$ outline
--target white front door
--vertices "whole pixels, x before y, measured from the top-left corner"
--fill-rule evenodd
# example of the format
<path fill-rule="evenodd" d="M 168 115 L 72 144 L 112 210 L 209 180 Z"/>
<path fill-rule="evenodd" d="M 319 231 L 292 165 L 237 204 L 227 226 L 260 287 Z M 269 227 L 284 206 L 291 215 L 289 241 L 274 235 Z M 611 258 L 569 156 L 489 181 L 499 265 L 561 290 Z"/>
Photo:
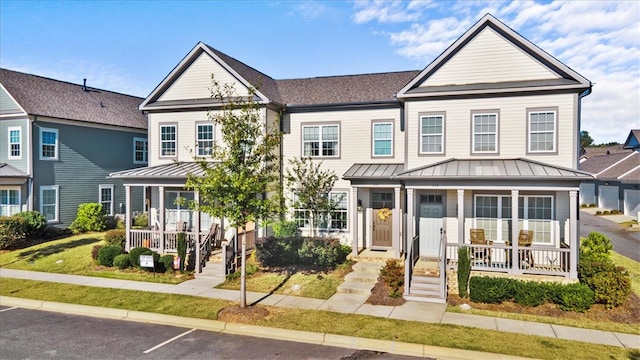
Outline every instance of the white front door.
<path fill-rule="evenodd" d="M 439 255 L 439 249 L 442 225 L 443 223 L 443 207 L 442 203 L 427 203 L 421 202 L 419 210 L 419 219 L 420 253 L 420 257 L 426 257 L 437 258 Z"/>

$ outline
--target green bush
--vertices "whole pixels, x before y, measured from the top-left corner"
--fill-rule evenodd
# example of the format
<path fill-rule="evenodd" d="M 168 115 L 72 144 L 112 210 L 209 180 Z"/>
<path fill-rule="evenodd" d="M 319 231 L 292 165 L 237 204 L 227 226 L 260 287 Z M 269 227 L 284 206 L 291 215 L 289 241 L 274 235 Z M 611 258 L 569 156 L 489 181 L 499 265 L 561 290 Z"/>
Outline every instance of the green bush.
<path fill-rule="evenodd" d="M 593 291 L 595 295 L 595 302 L 606 305 L 604 307 L 611 308 L 623 304 L 631 292 L 631 282 L 629 272 L 623 267 L 618 267 L 609 259 L 602 260 L 601 257 L 589 257 L 581 259 L 578 265 L 578 275 L 580 282 L 590 287 Z"/>
<path fill-rule="evenodd" d="M 184 264 L 185 264 L 187 248 L 186 237 L 186 233 L 182 232 L 177 234 L 177 251 L 179 258 L 180 263 L 179 268 L 179 272 L 184 272 L 185 268 Z"/>
<path fill-rule="evenodd" d="M 276 237 L 281 237 L 281 238 L 297 236 L 300 234 L 299 229 L 297 221 L 293 220 L 283 220 L 277 222 L 273 224 L 272 228 Z"/>
<path fill-rule="evenodd" d="M 606 261 L 610 259 L 609 253 L 613 248 L 609 238 L 603 234 L 596 232 L 591 231 L 587 237 L 588 238 L 583 239 L 580 245 L 580 259 L 592 259 L 600 261 Z"/>
<path fill-rule="evenodd" d="M 91 254 L 93 260 L 96 261 L 98 260 L 98 253 L 101 248 L 105 246 L 102 245 L 97 245 L 93 246 Z"/>
<path fill-rule="evenodd" d="M 42 236 L 44 231 L 47 226 L 47 221 L 44 215 L 37 211 L 26 211 L 15 214 L 17 216 L 23 218 L 27 221 L 28 225 L 26 235 L 27 239 L 36 239 Z"/>
<path fill-rule="evenodd" d="M 531 307 L 535 307 L 544 304 L 546 300 L 546 295 L 545 286 L 540 283 L 530 281 L 524 282 L 518 282 L 513 285 L 514 293 L 513 300 L 518 304 Z"/>
<path fill-rule="evenodd" d="M 116 245 L 112 245 L 108 246 L 105 246 L 98 250 L 98 263 L 103 266 L 112 267 L 115 257 L 122 254 L 122 250 L 120 246 Z"/>
<path fill-rule="evenodd" d="M 583 312 L 589 309 L 594 304 L 594 293 L 588 286 L 578 283 L 561 286 L 562 291 L 559 295 L 559 298 L 554 303 L 558 304 L 562 310 L 567 311 Z"/>
<path fill-rule="evenodd" d="M 351 247 L 341 244 L 338 239 L 311 238 L 290 237 L 284 238 L 272 237 L 258 239 L 256 242 L 256 259 L 263 267 L 272 267 L 303 264 L 312 266 L 333 268 L 345 261 L 347 256 L 351 251 Z"/>
<path fill-rule="evenodd" d="M 486 303 L 501 303 L 513 299 L 514 290 L 513 289 L 515 280 L 504 278 L 493 278 L 484 276 L 486 277 L 471 277 L 469 281 L 469 296 L 472 301 Z"/>
<path fill-rule="evenodd" d="M 173 268 L 174 255 L 170 254 L 167 254 L 162 256 L 159 259 L 159 264 L 161 265 L 161 269 L 159 266 L 159 271 L 162 272 L 167 272 L 174 269 Z M 164 271 L 161 270 L 164 269 Z"/>
<path fill-rule="evenodd" d="M 146 213 L 137 213 L 133 218 L 133 226 L 138 227 L 147 227 L 148 225 L 148 217 Z"/>
<path fill-rule="evenodd" d="M 131 249 L 129 253 L 129 257 L 132 264 L 136 267 L 140 268 L 140 264 L 139 257 L 141 255 L 150 255 L 154 252 L 150 249 L 145 247 L 138 247 Z"/>
<path fill-rule="evenodd" d="M 29 228 L 29 224 L 26 219 L 15 215 L 7 217 L 4 216 L 0 217 L 0 249 L 16 249 L 26 245 L 27 235 Z"/>
<path fill-rule="evenodd" d="M 458 287 L 458 292 L 460 297 L 465 298 L 469 295 L 467 291 L 469 282 L 469 280 L 471 269 L 471 261 L 468 247 L 464 246 L 458 249 L 458 267 L 457 271 Z"/>
<path fill-rule="evenodd" d="M 602 215 L 602 211 L 598 210 L 595 212 L 595 215 Z"/>
<path fill-rule="evenodd" d="M 69 227 L 75 233 L 79 233 L 93 231 L 103 231 L 106 227 L 106 216 L 103 211 L 102 205 L 98 203 L 84 203 L 79 205 L 76 218 Z"/>
<path fill-rule="evenodd" d="M 301 263 L 318 267 L 323 267 L 334 268 L 345 261 L 348 254 L 343 252 L 343 248 L 338 239 L 329 239 L 307 238 L 302 241 L 302 244 L 298 250 L 298 256 Z"/>
<path fill-rule="evenodd" d="M 121 229 L 113 229 L 115 230 L 110 230 L 105 233 L 104 238 L 106 245 L 117 245 L 124 249 L 124 247 L 126 239 L 126 231 Z"/>
<path fill-rule="evenodd" d="M 392 298 L 396 298 L 402 296 L 402 288 L 404 284 L 404 268 L 403 264 L 399 261 L 392 259 L 388 259 L 384 267 L 380 271 L 380 275 L 385 284 L 390 287 L 391 291 L 389 295 Z"/>
<path fill-rule="evenodd" d="M 113 260 L 113 266 L 118 268 L 119 269 L 125 269 L 131 266 L 131 262 L 128 254 L 118 254 Z"/>
<path fill-rule="evenodd" d="M 299 261 L 298 250 L 301 246 L 302 242 L 302 238 L 298 237 L 291 237 L 281 238 L 270 236 L 271 237 L 257 239 L 256 244 L 256 260 L 263 266 L 268 267 L 281 266 L 295 264 Z"/>

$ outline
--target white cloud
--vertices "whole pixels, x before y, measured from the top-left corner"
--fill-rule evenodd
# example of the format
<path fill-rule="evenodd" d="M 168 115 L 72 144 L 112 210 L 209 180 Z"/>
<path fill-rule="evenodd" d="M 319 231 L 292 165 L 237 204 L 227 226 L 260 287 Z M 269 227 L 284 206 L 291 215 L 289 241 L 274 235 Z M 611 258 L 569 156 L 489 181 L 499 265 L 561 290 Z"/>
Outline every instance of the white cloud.
<path fill-rule="evenodd" d="M 327 12 L 327 7 L 319 1 L 306 0 L 301 2 L 296 2 L 293 7 L 296 15 L 301 15 L 305 20 L 309 21 L 318 18 Z"/>
<path fill-rule="evenodd" d="M 353 16 L 353 20 L 359 24 L 375 21 L 382 23 L 395 23 L 416 21 L 420 18 L 421 10 L 432 7 L 431 1 L 413 1 L 409 2 L 376 0 L 360 0 L 355 2 L 354 7 L 357 11 Z"/>

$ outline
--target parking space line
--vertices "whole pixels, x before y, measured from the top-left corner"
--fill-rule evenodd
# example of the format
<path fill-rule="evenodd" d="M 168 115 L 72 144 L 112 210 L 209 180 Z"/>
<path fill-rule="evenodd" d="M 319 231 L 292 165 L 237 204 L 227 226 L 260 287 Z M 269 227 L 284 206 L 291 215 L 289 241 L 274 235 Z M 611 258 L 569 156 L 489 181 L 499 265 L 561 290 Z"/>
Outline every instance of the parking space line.
<path fill-rule="evenodd" d="M 195 328 L 181 334 L 174 337 L 151 348 L 143 352 L 145 354 L 149 353 L 169 343 L 178 339 L 195 331 L 196 330 Z"/>
<path fill-rule="evenodd" d="M 16 309 L 19 307 L 9 307 L 11 308 L 1 309 L 0 312 L 2 312 L 10 310 Z"/>

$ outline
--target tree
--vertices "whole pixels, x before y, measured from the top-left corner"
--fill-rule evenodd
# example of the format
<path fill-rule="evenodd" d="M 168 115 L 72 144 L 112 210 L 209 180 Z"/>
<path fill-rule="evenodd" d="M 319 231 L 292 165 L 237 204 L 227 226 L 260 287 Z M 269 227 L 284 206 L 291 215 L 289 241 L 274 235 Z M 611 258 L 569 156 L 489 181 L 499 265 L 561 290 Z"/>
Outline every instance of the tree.
<path fill-rule="evenodd" d="M 214 144 L 212 151 L 212 161 L 199 157 L 194 157 L 202 172 L 201 176 L 189 173 L 185 187 L 199 193 L 199 202 L 192 201 L 190 206 L 199 211 L 205 212 L 214 217 L 227 219 L 232 227 L 241 229 L 245 234 L 246 223 L 269 219 L 280 212 L 279 155 L 280 134 L 276 131 L 267 131 L 267 125 L 259 105 L 254 101 L 255 89 L 249 89 L 248 96 L 240 96 L 233 85 L 227 84 L 222 85 L 212 79 L 212 97 L 221 103 L 221 110 L 209 111 L 208 118 L 220 127 L 222 141 Z M 241 260 L 241 292 L 240 307 L 246 307 L 246 234 L 242 237 Z"/>
<path fill-rule="evenodd" d="M 581 131 L 580 134 L 580 143 L 581 149 L 591 146 L 595 143 L 594 142 L 593 138 L 591 138 L 588 131 Z"/>
<path fill-rule="evenodd" d="M 285 179 L 287 187 L 296 195 L 295 208 L 304 209 L 308 212 L 310 218 L 313 235 L 315 236 L 322 214 L 323 214 L 335 209 L 337 201 L 331 198 L 329 193 L 335 184 L 337 177 L 332 170 L 322 170 L 321 167 L 322 162 L 315 163 L 308 157 L 290 159 Z"/>

